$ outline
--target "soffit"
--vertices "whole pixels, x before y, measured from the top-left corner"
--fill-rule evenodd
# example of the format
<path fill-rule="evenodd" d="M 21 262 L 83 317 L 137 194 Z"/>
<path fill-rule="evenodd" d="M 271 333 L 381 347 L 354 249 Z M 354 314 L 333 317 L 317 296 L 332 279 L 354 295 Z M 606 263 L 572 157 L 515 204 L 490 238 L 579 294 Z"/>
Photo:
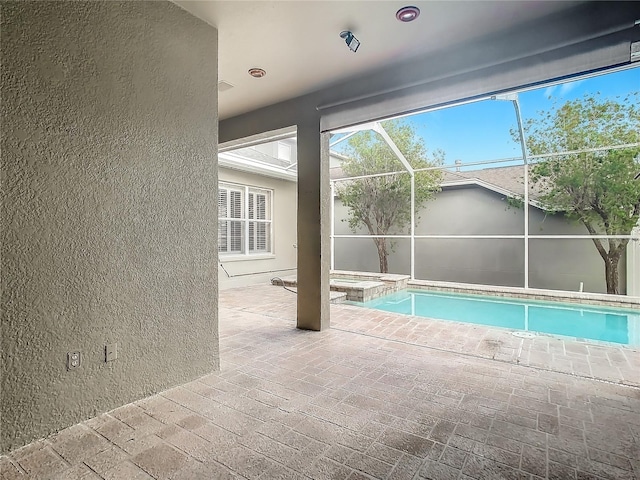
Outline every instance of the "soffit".
<path fill-rule="evenodd" d="M 176 4 L 217 28 L 219 33 L 219 79 L 234 85 L 231 89 L 219 92 L 219 114 L 223 119 L 320 89 L 338 81 L 371 72 L 394 63 L 447 49 L 454 45 L 464 48 L 479 39 L 571 8 L 581 2 L 501 1 L 307 1 L 199 1 L 175 0 Z M 418 6 L 422 12 L 416 21 L 404 24 L 396 20 L 395 11 L 408 4 Z M 356 54 L 351 52 L 339 36 L 340 31 L 350 29 L 362 43 Z M 267 75 L 260 79 L 250 77 L 246 71 L 254 66 L 267 70 Z"/>

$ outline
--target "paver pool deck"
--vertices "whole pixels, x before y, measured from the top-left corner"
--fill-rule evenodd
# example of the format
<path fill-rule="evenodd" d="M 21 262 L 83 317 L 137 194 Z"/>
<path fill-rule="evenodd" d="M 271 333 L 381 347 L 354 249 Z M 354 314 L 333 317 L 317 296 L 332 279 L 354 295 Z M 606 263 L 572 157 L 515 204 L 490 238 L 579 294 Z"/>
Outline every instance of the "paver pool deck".
<path fill-rule="evenodd" d="M 111 479 L 306 479 L 629 479 L 640 478 L 640 352 L 632 348 L 543 337 L 522 340 L 501 329 L 408 317 L 341 304 L 331 306 L 331 328 L 320 333 L 295 329 L 296 296 L 278 287 L 266 285 L 225 291 L 220 294 L 220 336 L 221 370 L 94 418 L 0 457 L 0 478 Z"/>

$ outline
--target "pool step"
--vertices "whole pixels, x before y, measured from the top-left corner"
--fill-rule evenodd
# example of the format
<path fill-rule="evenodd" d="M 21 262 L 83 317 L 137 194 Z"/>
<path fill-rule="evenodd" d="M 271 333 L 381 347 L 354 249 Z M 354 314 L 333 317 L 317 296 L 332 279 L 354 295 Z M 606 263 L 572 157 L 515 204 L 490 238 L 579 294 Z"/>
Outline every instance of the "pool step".
<path fill-rule="evenodd" d="M 331 291 L 330 294 L 330 302 L 336 304 L 342 303 L 346 301 L 347 297 L 347 292 Z"/>

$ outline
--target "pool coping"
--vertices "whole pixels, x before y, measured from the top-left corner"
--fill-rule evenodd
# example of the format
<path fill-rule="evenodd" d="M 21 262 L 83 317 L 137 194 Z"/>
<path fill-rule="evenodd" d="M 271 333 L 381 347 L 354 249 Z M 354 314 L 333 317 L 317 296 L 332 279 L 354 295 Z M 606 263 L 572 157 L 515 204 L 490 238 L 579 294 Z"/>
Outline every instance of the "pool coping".
<path fill-rule="evenodd" d="M 365 302 L 409 288 L 414 289 L 456 293 L 487 294 L 499 297 L 508 297 L 529 300 L 556 301 L 613 307 L 635 310 L 640 310 L 640 297 L 584 292 L 515 287 L 425 280 L 411 280 L 409 275 L 383 273 L 330 270 L 330 290 L 345 293 L 347 301 Z M 277 279 L 283 284 L 292 287 L 297 287 L 297 275 L 291 275 Z M 344 279 L 357 279 L 361 281 L 340 282 Z"/>
<path fill-rule="evenodd" d="M 578 302 L 582 304 L 607 306 L 612 307 L 640 310 L 640 297 L 622 296 L 612 296 L 607 294 L 537 289 L 531 288 L 526 290 L 520 287 L 506 287 L 490 285 L 464 284 L 448 282 L 417 280 L 408 280 L 408 288 L 457 293 L 489 294 L 500 297 L 509 297 L 525 299 Z"/>

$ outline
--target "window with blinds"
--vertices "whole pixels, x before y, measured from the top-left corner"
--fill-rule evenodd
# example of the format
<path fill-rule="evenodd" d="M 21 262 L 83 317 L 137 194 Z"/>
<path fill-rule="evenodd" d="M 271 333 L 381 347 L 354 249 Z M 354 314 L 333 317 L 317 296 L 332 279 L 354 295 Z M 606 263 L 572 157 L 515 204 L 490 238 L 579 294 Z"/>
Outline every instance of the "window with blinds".
<path fill-rule="evenodd" d="M 272 252 L 271 234 L 272 230 L 271 205 L 272 191 L 244 186 L 225 184 L 220 184 L 218 198 L 219 206 L 219 254 L 266 254 Z"/>

